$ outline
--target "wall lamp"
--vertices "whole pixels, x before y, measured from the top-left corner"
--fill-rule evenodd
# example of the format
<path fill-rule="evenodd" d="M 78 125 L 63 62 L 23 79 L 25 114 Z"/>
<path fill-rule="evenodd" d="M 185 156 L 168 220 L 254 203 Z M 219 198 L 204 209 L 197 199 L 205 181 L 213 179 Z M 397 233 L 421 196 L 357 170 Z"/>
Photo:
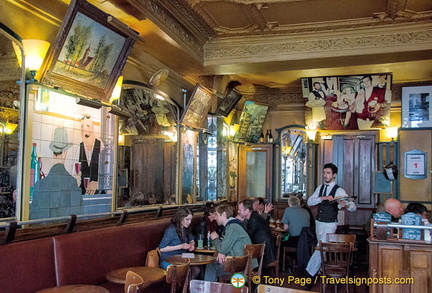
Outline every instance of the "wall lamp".
<path fill-rule="evenodd" d="M 111 97 L 109 101 L 111 104 L 114 101 L 119 99 L 121 95 L 122 86 L 123 82 L 123 76 L 119 76 L 116 83 L 112 93 Z"/>
<path fill-rule="evenodd" d="M 398 127 L 396 126 L 390 126 L 392 127 L 387 127 L 385 128 L 386 134 L 386 136 L 391 138 L 391 141 L 394 141 L 394 137 L 395 139 L 398 135 Z"/>
<path fill-rule="evenodd" d="M 42 40 L 32 39 L 23 39 L 22 41 L 24 49 L 25 59 L 25 67 L 29 70 L 30 74 L 30 81 L 36 81 L 35 77 L 37 72 L 40 68 L 47 52 L 50 45 L 50 43 L 46 41 Z"/>

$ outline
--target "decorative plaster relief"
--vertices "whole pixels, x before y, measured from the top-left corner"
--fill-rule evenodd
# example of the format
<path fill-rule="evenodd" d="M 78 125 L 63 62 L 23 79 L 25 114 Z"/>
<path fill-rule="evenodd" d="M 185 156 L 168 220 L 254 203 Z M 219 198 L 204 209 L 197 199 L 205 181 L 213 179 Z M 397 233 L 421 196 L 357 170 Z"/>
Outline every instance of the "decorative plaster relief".
<path fill-rule="evenodd" d="M 226 59 L 249 58 L 254 58 L 268 56 L 285 55 L 288 57 L 293 54 L 302 54 L 305 58 L 308 53 L 315 53 L 330 52 L 348 50 L 347 54 L 353 54 L 353 50 L 358 49 L 381 48 L 386 48 L 397 53 L 402 46 L 410 46 L 423 44 L 432 49 L 432 29 L 421 30 L 408 32 L 385 32 L 380 31 L 380 34 L 358 35 L 350 35 L 346 34 L 342 37 L 332 36 L 324 39 L 322 34 L 319 39 L 311 37 L 307 39 L 295 40 L 291 37 L 281 37 L 272 41 L 268 40 L 254 41 L 244 38 L 243 41 L 218 42 L 216 41 L 208 43 L 205 48 L 205 60 L 212 63 L 219 62 L 226 63 Z M 357 55 L 363 52 L 357 51 Z"/>

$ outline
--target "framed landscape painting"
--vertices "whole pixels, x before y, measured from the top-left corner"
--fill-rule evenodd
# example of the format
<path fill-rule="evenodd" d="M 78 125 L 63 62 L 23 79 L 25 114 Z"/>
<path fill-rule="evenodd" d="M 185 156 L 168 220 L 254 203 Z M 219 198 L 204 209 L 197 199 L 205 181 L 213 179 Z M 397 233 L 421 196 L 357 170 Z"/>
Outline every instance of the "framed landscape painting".
<path fill-rule="evenodd" d="M 208 112 L 216 96 L 213 91 L 197 83 L 193 92 L 183 113 L 181 120 L 181 124 L 192 128 L 199 129 L 203 128 L 204 121 L 207 121 Z"/>
<path fill-rule="evenodd" d="M 46 59 L 42 82 L 47 85 L 60 88 L 64 90 L 104 101 L 108 101 L 117 80 L 120 75 L 133 44 L 134 40 L 130 37 L 134 32 L 130 33 L 117 29 L 108 19 L 114 18 L 84 0 L 72 0 L 70 6 L 55 43 L 52 47 Z"/>

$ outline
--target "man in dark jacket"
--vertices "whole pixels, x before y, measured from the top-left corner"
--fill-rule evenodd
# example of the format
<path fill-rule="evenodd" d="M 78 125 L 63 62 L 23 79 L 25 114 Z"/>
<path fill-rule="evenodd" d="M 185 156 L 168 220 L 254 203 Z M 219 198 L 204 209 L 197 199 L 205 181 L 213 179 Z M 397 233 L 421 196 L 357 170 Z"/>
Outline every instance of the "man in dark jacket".
<path fill-rule="evenodd" d="M 271 232 L 266 220 L 255 211 L 253 211 L 253 200 L 245 199 L 239 203 L 238 208 L 238 212 L 239 216 L 248 221 L 245 227 L 251 239 L 253 244 L 259 244 L 265 241 L 265 250 L 263 262 L 263 267 L 275 260 L 276 256 L 275 250 L 275 246 Z"/>

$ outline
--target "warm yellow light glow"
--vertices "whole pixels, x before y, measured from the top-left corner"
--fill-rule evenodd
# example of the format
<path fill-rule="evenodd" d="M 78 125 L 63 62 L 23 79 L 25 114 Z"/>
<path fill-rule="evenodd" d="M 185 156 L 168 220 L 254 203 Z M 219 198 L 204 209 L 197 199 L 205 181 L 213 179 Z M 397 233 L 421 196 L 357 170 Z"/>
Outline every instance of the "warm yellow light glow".
<path fill-rule="evenodd" d="M 391 127 L 386 127 L 386 135 L 391 138 L 393 139 L 397 137 L 398 133 L 398 128 L 397 126 L 393 126 Z"/>
<path fill-rule="evenodd" d="M 123 76 L 119 76 L 119 78 L 118 78 L 115 86 L 111 96 L 110 101 L 111 102 L 120 98 L 122 88 L 123 80 Z"/>
<path fill-rule="evenodd" d="M 239 124 L 233 124 L 235 125 L 230 125 L 230 137 L 234 137 L 238 130 L 239 130 L 240 126 Z"/>
<path fill-rule="evenodd" d="M 30 39 L 23 39 L 22 42 L 24 47 L 25 57 L 25 67 L 32 71 L 37 71 L 41 66 L 50 45 L 50 43 L 46 41 L 42 40 Z"/>
<path fill-rule="evenodd" d="M 282 154 L 287 157 L 287 155 L 288 157 L 291 151 L 292 147 L 292 146 L 283 146 L 282 149 Z"/>
<path fill-rule="evenodd" d="M 166 99 L 164 97 L 158 94 L 155 94 L 155 98 L 163 101 Z"/>
<path fill-rule="evenodd" d="M 307 137 L 308 135 L 309 140 L 314 141 L 316 136 L 317 130 L 306 129 Z"/>
<path fill-rule="evenodd" d="M 178 138 L 177 140 L 177 131 L 175 130 L 171 130 L 173 131 L 162 131 L 162 135 L 163 134 L 167 136 L 172 140 L 170 141 L 177 142 Z"/>

